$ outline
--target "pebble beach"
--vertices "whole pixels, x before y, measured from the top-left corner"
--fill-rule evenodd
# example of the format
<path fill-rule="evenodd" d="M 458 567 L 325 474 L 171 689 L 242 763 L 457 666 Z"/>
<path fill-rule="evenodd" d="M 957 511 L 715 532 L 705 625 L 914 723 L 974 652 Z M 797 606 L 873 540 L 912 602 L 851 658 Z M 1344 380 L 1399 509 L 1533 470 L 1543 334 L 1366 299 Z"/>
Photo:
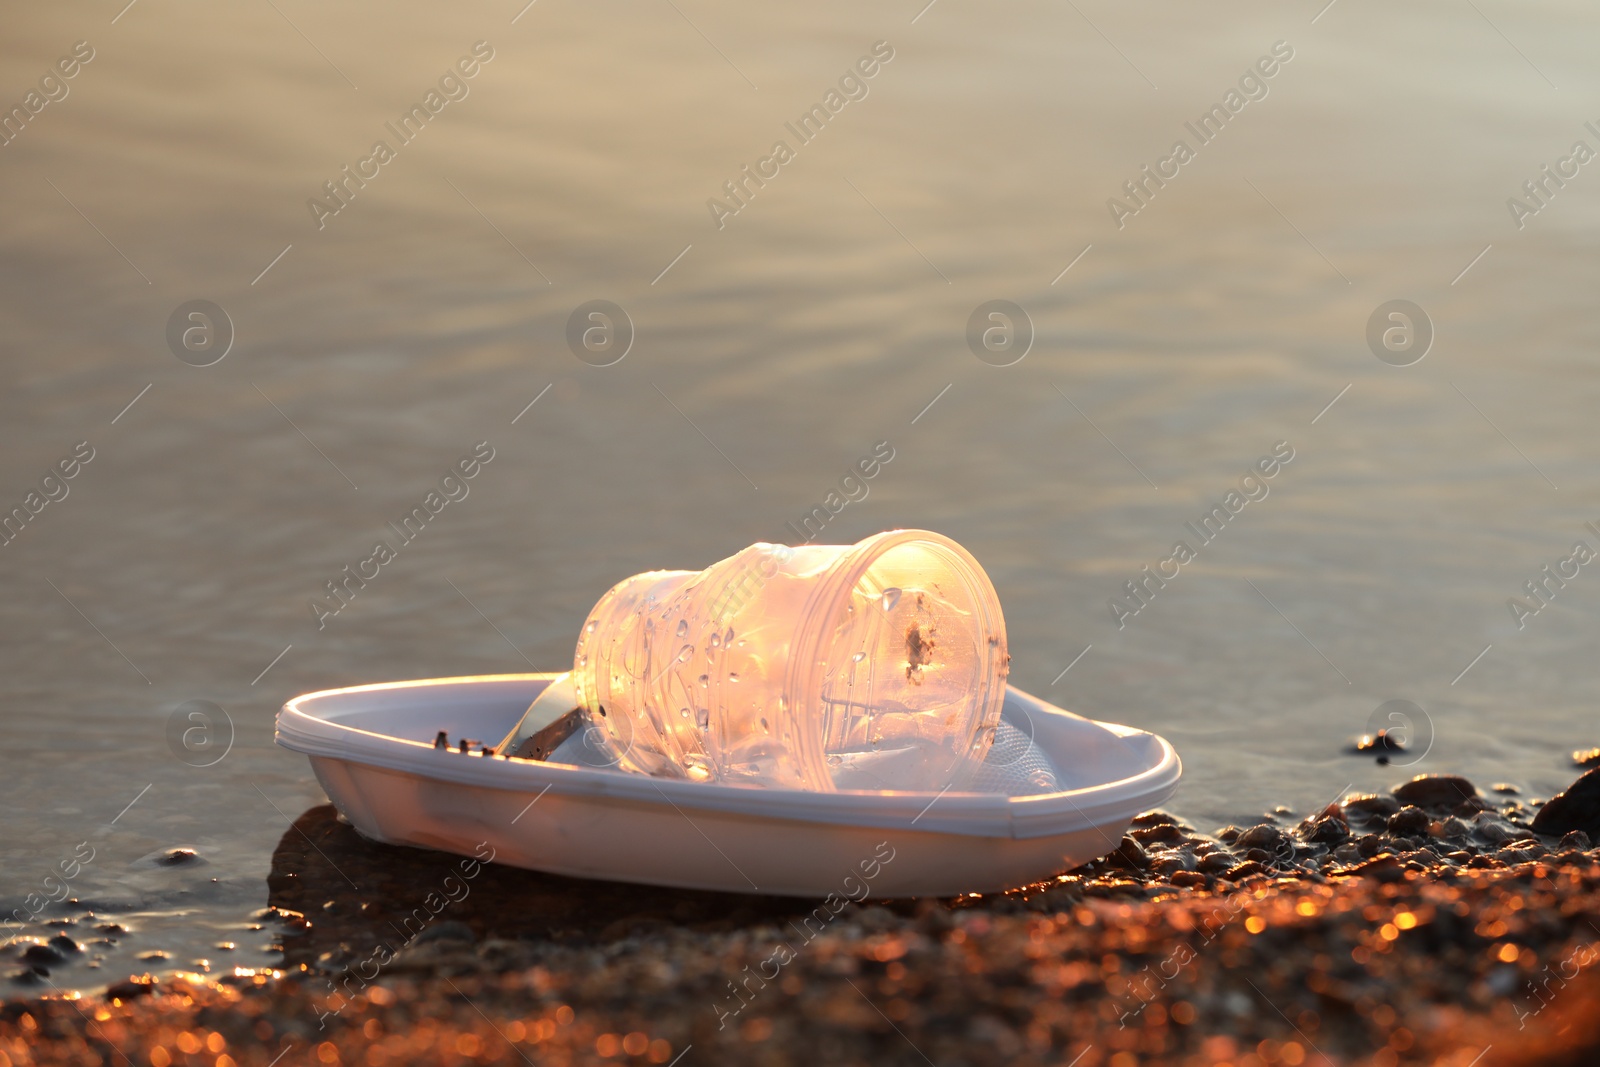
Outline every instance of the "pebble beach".
<path fill-rule="evenodd" d="M 1254 825 L 1202 833 L 1163 811 L 1142 814 L 1107 858 L 1003 895 L 851 903 L 834 913 L 814 902 L 589 882 L 484 864 L 420 931 L 405 923 L 469 859 L 366 842 L 325 805 L 305 812 L 278 845 L 264 921 L 282 932 L 283 968 L 213 977 L 128 975 L 97 997 L 10 999 L 0 1011 L 0 1063 L 273 1065 L 277 1064 L 504 1063 L 1042 1065 L 1400 1065 L 1592 1064 L 1600 1046 L 1593 1020 L 1600 1007 L 1600 852 L 1588 830 L 1600 809 L 1600 769 L 1541 804 L 1450 776 L 1421 776 L 1385 794 L 1357 794 L 1303 818 L 1282 810 Z"/>
<path fill-rule="evenodd" d="M 1600 1065 L 1600 671 L 1600 459 L 1594 294 L 1600 283 L 1600 6 L 1574 3 L 1051 3 L 421 2 L 172 4 L 14 4 L 0 21 L 0 184 L 9 212 L 0 232 L 0 771 L 8 829 L 0 848 L 0 1066 L 221 1067 L 424 1064 L 1355 1067 Z M 1006 684 L 1075 715 L 1159 736 L 1182 761 L 1181 778 L 1120 808 L 1099 845 L 991 882 L 900 881 L 927 821 L 906 826 L 824 900 L 779 897 L 710 877 L 715 829 L 680 842 L 645 821 L 605 833 L 547 802 L 491 848 L 459 855 L 374 843 L 338 814 L 328 764 L 282 741 L 280 710 L 305 693 L 576 668 L 596 598 L 634 574 L 702 570 L 761 542 L 839 546 L 915 528 L 947 536 L 980 563 L 1002 607 Z M 747 895 L 580 879 L 511 867 L 512 838 L 565 837 L 648 878 L 647 845 L 681 863 L 668 880 L 751 890 Z M 956 635 L 895 621 L 893 676 L 933 693 Z M 391 736 L 474 748 L 445 700 Z M 704 692 L 653 709 L 708 729 L 720 684 L 708 666 Z M 766 829 L 746 838 L 831 879 L 831 864 Z M 1105 770 L 1100 754 L 1063 744 L 1058 784 Z M 912 899 L 893 893 L 1002 886 L 1010 891 Z M 995 760 L 1011 782 L 1040 768 Z"/>

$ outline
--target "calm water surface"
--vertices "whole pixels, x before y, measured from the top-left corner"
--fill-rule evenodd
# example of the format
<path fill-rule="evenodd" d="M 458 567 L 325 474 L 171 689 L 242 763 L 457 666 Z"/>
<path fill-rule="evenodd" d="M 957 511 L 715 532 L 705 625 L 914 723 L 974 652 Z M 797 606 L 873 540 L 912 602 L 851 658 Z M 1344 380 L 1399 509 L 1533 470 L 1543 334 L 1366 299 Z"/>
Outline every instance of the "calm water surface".
<path fill-rule="evenodd" d="M 1172 807 L 1208 828 L 1284 803 L 1298 811 L 1423 770 L 1449 770 L 1545 796 L 1571 779 L 1570 749 L 1597 742 L 1599 578 L 1584 567 L 1521 629 L 1506 602 L 1581 539 L 1600 549 L 1595 302 L 1600 173 L 1562 160 L 1600 124 L 1599 13 L 1574 1 L 1484 5 L 1261 2 L 1228 7 L 1104 3 L 817 5 L 494 3 L 317 6 L 102 3 L 10 11 L 0 36 L 0 102 L 10 108 L 82 40 L 94 54 L 0 153 L 0 504 L 15 506 L 85 440 L 94 457 L 0 554 L 6 826 L 0 845 L 0 906 L 18 909 L 84 841 L 94 852 L 70 892 L 134 933 L 52 978 L 69 988 L 136 971 L 266 965 L 273 931 L 248 929 L 286 822 L 323 799 L 304 759 L 272 746 L 273 713 L 297 692 L 374 680 L 565 667 L 583 614 L 612 582 L 644 568 L 703 566 L 799 521 L 881 440 L 895 457 L 825 531 L 836 542 L 895 526 L 933 527 L 965 543 L 988 568 L 1005 606 L 1017 684 L 1078 712 L 1156 730 L 1178 745 L 1188 772 Z M 321 630 L 310 605 L 480 440 L 495 456 L 456 501 Z M 1340 752 L 1389 699 L 1417 704 L 1427 755 L 1403 772 Z M 567 348 L 567 317 L 592 298 L 625 307 L 637 336 L 621 363 L 589 367 Z M 1364 338 L 1373 310 L 1395 298 L 1421 304 L 1435 327 L 1427 358 L 1402 368 L 1378 360 Z M 998 298 L 1023 306 L 1036 334 L 1024 360 L 1001 368 L 976 359 L 964 336 L 975 307 Z M 201 298 L 226 309 L 236 340 L 215 366 L 181 363 L 164 338 L 174 308 Z M 168 743 L 169 719 L 186 700 L 215 701 L 232 718 L 232 750 L 208 768 Z M 1186 531 L 1282 441 L 1294 456 L 1209 544 Z M 1107 602 L 1183 540 L 1196 554 L 1122 629 Z M 1506 203 L 1546 166 L 1576 168 L 1519 227 Z M 1280 43 L 1218 134 L 1204 144 L 1189 129 Z M 841 107 L 809 142 L 787 128 L 837 88 Z M 439 111 L 409 143 L 388 129 L 433 89 Z M 872 78 L 840 80 L 882 41 Z M 183 846 L 200 859 L 168 868 L 153 858 Z M 339 212 L 323 187 L 346 180 Z"/>

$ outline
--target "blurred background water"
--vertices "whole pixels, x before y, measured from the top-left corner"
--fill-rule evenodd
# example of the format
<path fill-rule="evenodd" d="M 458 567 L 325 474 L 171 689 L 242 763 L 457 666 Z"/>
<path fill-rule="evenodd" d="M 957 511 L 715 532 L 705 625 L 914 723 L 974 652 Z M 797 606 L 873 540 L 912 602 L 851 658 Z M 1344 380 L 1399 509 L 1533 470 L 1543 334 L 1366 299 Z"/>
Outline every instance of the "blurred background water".
<path fill-rule="evenodd" d="M 304 759 L 272 746 L 273 713 L 297 692 L 395 678 L 566 668 L 584 613 L 611 583 L 645 568 L 702 566 L 799 522 L 879 440 L 895 455 L 822 538 L 845 543 L 896 525 L 935 528 L 966 544 L 987 567 L 1006 607 L 1015 684 L 1080 713 L 1160 731 L 1178 746 L 1188 773 L 1170 807 L 1209 829 L 1282 803 L 1302 812 L 1420 771 L 1449 770 L 1545 796 L 1571 779 L 1570 749 L 1597 742 L 1594 655 L 1600 579 L 1585 568 L 1519 631 L 1506 600 L 1581 539 L 1598 549 L 1595 329 L 1600 176 L 1584 166 L 1519 228 L 1506 203 L 1600 121 L 1599 12 L 1578 2 L 1133 4 L 738 5 L 717 0 L 351 5 L 100 1 L 7 11 L 0 37 L 0 104 L 16 106 L 79 40 L 94 54 L 0 151 L 0 505 L 14 507 L 81 441 L 95 457 L 3 550 L 0 904 L 9 914 L 84 840 L 96 850 L 71 892 L 135 931 L 102 972 L 266 964 L 271 932 L 246 929 L 286 821 L 323 799 Z M 310 605 L 481 440 L 495 457 L 419 537 L 320 630 Z M 1294 51 L 1265 87 L 1120 229 L 1106 202 L 1161 157 L 1279 41 Z M 624 307 L 637 336 L 622 362 L 595 368 L 568 350 L 567 318 L 593 298 Z M 1436 331 L 1426 359 L 1397 368 L 1368 349 L 1368 317 L 1393 298 L 1419 303 Z M 1386 700 L 1412 700 L 1426 716 L 1404 770 L 1342 753 Z M 225 309 L 236 338 L 221 362 L 195 368 L 168 350 L 168 316 L 202 298 Z M 997 368 L 968 349 L 968 317 L 996 298 L 1024 307 L 1036 336 L 1023 360 Z M 1210 545 L 1184 531 L 1283 441 L 1295 457 Z M 190 699 L 226 708 L 233 746 L 211 767 L 168 742 L 169 719 Z M 809 144 L 786 130 L 881 40 L 894 54 Z M 409 144 L 386 130 L 481 40 L 493 55 Z M 1121 630 L 1106 601 L 1183 539 L 1199 554 Z M 307 203 L 382 138 L 396 154 L 321 228 Z M 719 228 L 706 203 L 782 139 L 796 155 Z M 181 846 L 200 860 L 168 868 L 150 857 Z"/>

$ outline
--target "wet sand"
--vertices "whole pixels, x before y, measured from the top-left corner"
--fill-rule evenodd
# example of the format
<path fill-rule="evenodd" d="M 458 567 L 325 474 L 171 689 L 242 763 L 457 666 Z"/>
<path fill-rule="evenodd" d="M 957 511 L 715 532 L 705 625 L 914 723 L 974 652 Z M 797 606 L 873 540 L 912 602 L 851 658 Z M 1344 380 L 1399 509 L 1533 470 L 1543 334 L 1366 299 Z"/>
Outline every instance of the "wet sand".
<path fill-rule="evenodd" d="M 1394 794 L 1360 795 L 1303 818 L 1287 812 L 1253 826 L 1202 834 L 1161 812 L 1144 814 L 1109 858 L 1007 894 L 842 905 L 589 882 L 482 864 L 467 874 L 463 858 L 366 842 L 324 805 L 305 812 L 279 844 L 270 881 L 272 911 L 283 933 L 284 972 L 120 983 L 104 999 L 15 1001 L 0 1009 L 0 1050 L 14 1063 L 288 1064 L 491 1063 L 1032 1064 L 1451 1064 L 1592 1063 L 1600 1050 L 1591 1020 L 1600 1008 L 1600 852 L 1583 832 L 1536 833 L 1539 807 L 1512 794 L 1480 794 L 1465 780 L 1434 776 L 1404 785 Z M 1592 818 L 1569 803 L 1564 818 Z"/>

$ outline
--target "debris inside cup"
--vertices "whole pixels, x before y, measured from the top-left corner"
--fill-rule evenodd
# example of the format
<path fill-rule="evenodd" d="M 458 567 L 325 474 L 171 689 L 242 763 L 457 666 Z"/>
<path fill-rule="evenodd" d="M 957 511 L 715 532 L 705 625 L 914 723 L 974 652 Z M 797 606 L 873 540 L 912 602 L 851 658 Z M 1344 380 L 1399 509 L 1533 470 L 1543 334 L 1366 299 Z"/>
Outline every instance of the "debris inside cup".
<path fill-rule="evenodd" d="M 506 750 L 507 756 L 546 762 L 555 750 L 572 735 L 588 726 L 588 715 L 582 707 L 575 707 L 529 736 L 518 745 L 515 750 Z"/>
<path fill-rule="evenodd" d="M 952 540 L 927 530 L 883 532 L 853 545 L 754 545 L 701 571 L 653 571 L 621 581 L 599 600 L 578 635 L 571 690 L 585 721 L 560 723 L 569 710 L 543 695 L 499 749 L 506 755 L 545 759 L 580 730 L 589 758 L 621 770 L 721 784 L 823 791 L 933 791 L 958 787 L 985 761 L 999 724 L 1009 660 L 999 599 L 977 559 Z"/>

